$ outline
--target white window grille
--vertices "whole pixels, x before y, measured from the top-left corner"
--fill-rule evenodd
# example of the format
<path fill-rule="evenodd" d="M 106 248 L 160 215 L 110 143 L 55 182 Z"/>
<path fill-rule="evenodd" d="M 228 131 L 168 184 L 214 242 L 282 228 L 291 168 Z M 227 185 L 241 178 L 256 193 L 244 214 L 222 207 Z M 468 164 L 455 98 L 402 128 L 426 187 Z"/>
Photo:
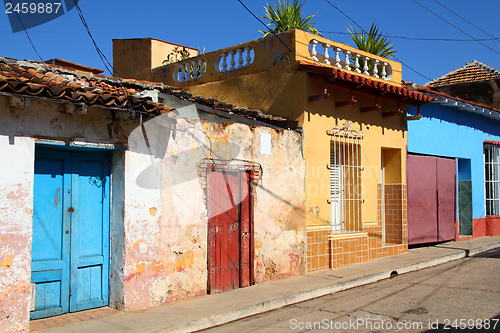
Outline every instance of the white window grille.
<path fill-rule="evenodd" d="M 363 133 L 353 127 L 351 122 L 347 121 L 343 126 L 333 128 L 326 133 L 331 136 L 330 161 L 330 195 L 332 232 L 334 233 L 362 231 L 362 214 L 363 192 L 362 179 L 363 175 L 362 156 L 362 145 Z"/>
<path fill-rule="evenodd" d="M 499 146 L 489 145 L 484 145 L 485 171 L 485 195 L 486 211 L 486 215 L 500 215 L 500 167 L 499 150 Z"/>

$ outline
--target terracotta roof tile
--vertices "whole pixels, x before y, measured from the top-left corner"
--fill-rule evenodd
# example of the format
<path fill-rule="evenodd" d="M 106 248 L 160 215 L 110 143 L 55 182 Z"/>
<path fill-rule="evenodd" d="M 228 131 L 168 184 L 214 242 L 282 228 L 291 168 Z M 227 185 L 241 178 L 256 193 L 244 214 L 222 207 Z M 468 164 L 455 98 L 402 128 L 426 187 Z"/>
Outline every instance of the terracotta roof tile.
<path fill-rule="evenodd" d="M 493 79 L 500 79 L 500 71 L 497 70 L 478 61 L 474 60 L 473 62 L 468 63 L 464 66 L 454 70 L 444 75 L 425 84 L 431 87 L 438 87 L 459 84 L 479 82 L 488 80 Z"/>
<path fill-rule="evenodd" d="M 47 64 L 34 61 L 22 61 L 14 59 L 0 57 L 0 92 L 29 95 L 100 106 L 107 107 L 115 107 L 161 115 L 174 109 L 163 104 L 154 102 L 148 97 L 141 97 L 140 92 L 156 90 L 191 103 L 196 103 L 226 112 L 230 114 L 237 114 L 244 117 L 284 128 L 297 128 L 298 123 L 279 116 L 269 115 L 257 110 L 243 108 L 214 99 L 202 96 L 196 96 L 182 89 L 148 81 L 129 79 L 124 80 L 105 76 L 98 74 L 82 74 L 76 71 L 51 64 Z"/>
<path fill-rule="evenodd" d="M 35 96 L 58 99 L 75 102 L 82 102 L 88 105 L 93 105 L 110 106 L 124 108 L 132 107 L 136 111 L 140 111 L 160 114 L 164 108 L 173 109 L 157 103 L 153 106 L 151 101 L 129 95 L 111 93 L 107 99 L 104 95 L 103 90 L 99 91 L 84 85 L 84 80 L 78 79 L 71 79 L 47 70 L 47 66 L 34 62 L 30 64 L 25 62 L 24 65 L 19 65 L 17 60 L 12 59 L 0 58 L 0 91 Z M 51 65 L 52 70 L 58 67 Z"/>
<path fill-rule="evenodd" d="M 429 87 L 422 86 L 424 87 L 421 89 L 427 93 L 432 94 L 443 97 L 458 101 L 472 105 L 500 113 L 500 109 L 497 109 L 490 106 L 470 101 L 453 96 L 437 91 L 434 90 Z"/>
<path fill-rule="evenodd" d="M 338 68 L 329 67 L 320 65 L 314 62 L 306 61 L 302 61 L 299 65 L 299 70 L 303 70 L 309 72 L 324 75 L 332 80 L 338 80 L 356 83 L 362 87 L 371 91 L 376 94 L 376 90 L 392 94 L 395 99 L 401 97 L 405 99 L 404 103 L 412 105 L 413 104 L 424 104 L 433 100 L 433 98 L 417 92 L 412 91 L 404 87 L 397 86 L 386 82 L 371 79 L 363 76 L 350 73 Z"/>

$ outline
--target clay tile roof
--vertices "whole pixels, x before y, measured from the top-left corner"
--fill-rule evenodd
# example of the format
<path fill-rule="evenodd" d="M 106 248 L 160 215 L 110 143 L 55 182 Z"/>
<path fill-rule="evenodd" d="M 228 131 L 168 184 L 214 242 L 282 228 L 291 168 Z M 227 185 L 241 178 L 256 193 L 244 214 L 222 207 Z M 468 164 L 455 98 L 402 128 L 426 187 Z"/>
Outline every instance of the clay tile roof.
<path fill-rule="evenodd" d="M 84 103 L 90 106 L 116 107 L 155 114 L 160 114 L 173 109 L 162 104 L 154 103 L 148 99 L 124 93 L 122 88 L 110 85 L 102 87 L 103 89 L 93 89 L 91 85 L 97 82 L 89 83 L 89 79 L 94 75 L 90 74 L 90 77 L 79 76 L 75 71 L 74 74 L 62 73 L 57 73 L 57 66 L 51 65 L 50 68 L 43 64 L 36 62 L 21 61 L 0 57 L 0 92 L 12 93 L 56 99 L 78 103 Z"/>
<path fill-rule="evenodd" d="M 468 104 L 485 109 L 487 109 L 493 111 L 497 113 L 500 113 L 500 109 L 497 109 L 493 107 L 479 103 L 474 102 L 453 96 L 434 90 L 429 87 L 425 88 L 424 88 L 426 93 L 432 94 L 438 96 L 447 98 L 456 101 L 462 102 Z"/>
<path fill-rule="evenodd" d="M 500 71 L 497 70 L 478 61 L 474 60 L 473 62 L 469 62 L 464 66 L 454 70 L 425 84 L 431 87 L 437 87 L 453 85 L 458 84 L 479 82 L 488 80 L 493 79 L 500 79 Z"/>
<path fill-rule="evenodd" d="M 351 86 L 353 90 L 363 90 L 364 92 L 376 95 L 381 91 L 386 93 L 384 98 L 388 98 L 387 94 L 393 99 L 411 105 L 421 105 L 433 100 L 432 97 L 419 93 L 415 92 L 404 87 L 397 86 L 386 82 L 374 80 L 363 76 L 350 73 L 338 68 L 333 68 L 329 66 L 318 65 L 316 62 L 305 61 L 301 61 L 297 69 L 312 73 L 323 75 L 331 82 L 338 81 L 340 80 L 346 86 Z M 351 84 L 356 82 L 356 85 Z"/>
<path fill-rule="evenodd" d="M 8 58 L 0 57 L 0 92 L 20 94 L 49 98 L 104 107 L 114 107 L 154 114 L 163 114 L 173 110 L 173 108 L 154 102 L 148 97 L 144 97 L 140 94 L 155 90 L 188 102 L 205 106 L 231 114 L 235 114 L 253 120 L 273 125 L 278 127 L 296 129 L 299 123 L 283 117 L 266 114 L 261 111 L 240 107 L 212 98 L 194 95 L 179 88 L 153 82 L 131 79 L 122 79 L 104 76 L 99 74 L 83 73 L 64 67 L 32 61 L 22 61 Z"/>

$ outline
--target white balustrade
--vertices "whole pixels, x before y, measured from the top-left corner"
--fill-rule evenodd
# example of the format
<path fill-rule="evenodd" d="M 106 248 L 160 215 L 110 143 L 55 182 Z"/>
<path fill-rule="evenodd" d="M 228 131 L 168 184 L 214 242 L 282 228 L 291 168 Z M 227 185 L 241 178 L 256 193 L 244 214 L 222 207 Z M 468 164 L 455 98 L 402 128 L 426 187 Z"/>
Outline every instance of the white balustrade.
<path fill-rule="evenodd" d="M 327 43 L 323 43 L 313 39 L 309 44 L 310 57 L 315 61 L 350 71 L 385 80 L 390 80 L 392 76 L 392 68 L 388 62 L 383 62 L 373 58 L 368 55 L 363 55 L 359 53 L 352 52 L 341 46 L 333 46 Z M 330 54 L 335 55 L 335 58 L 330 58 Z"/>
<path fill-rule="evenodd" d="M 229 65 L 230 65 L 229 70 L 233 70 L 236 69 L 235 66 L 235 61 L 234 56 L 236 52 L 235 50 L 231 50 L 229 53 L 229 54 L 231 57 Z"/>
<path fill-rule="evenodd" d="M 311 52 L 311 56 L 313 60 L 317 61 L 319 60 L 317 56 L 316 46 L 318 42 L 315 40 L 314 39 L 311 43 L 312 47 Z"/>
<path fill-rule="evenodd" d="M 362 56 L 360 54 L 356 54 L 355 63 L 355 67 L 354 71 L 358 73 L 361 73 L 360 66 L 359 58 Z"/>
<path fill-rule="evenodd" d="M 379 78 L 378 72 L 379 60 L 375 60 L 375 62 L 373 70 L 372 76 L 376 78 Z"/>
<path fill-rule="evenodd" d="M 240 48 L 221 53 L 219 57 L 219 61 L 216 62 L 215 67 L 218 72 L 226 72 L 244 68 L 248 66 L 252 63 L 254 59 L 253 52 L 253 47 L 248 46 Z"/>
<path fill-rule="evenodd" d="M 324 51 L 325 49 L 324 55 L 325 63 L 329 65 L 331 64 L 329 59 L 329 55 L 328 50 L 330 47 L 330 45 L 329 44 L 325 44 L 325 46 Z"/>
<path fill-rule="evenodd" d="M 385 61 L 382 66 L 382 70 L 381 74 L 382 76 L 381 78 L 385 80 L 387 80 L 387 76 L 386 67 L 388 65 Z"/>
<path fill-rule="evenodd" d="M 370 58 L 369 57 L 365 57 L 364 61 L 363 72 L 364 75 L 370 75 L 369 70 L 368 72 L 369 68 L 369 67 L 368 63 L 370 62 Z"/>
<path fill-rule="evenodd" d="M 201 59 L 189 61 L 179 64 L 174 72 L 174 81 L 181 83 L 197 79 L 202 77 L 206 70 L 206 62 Z"/>

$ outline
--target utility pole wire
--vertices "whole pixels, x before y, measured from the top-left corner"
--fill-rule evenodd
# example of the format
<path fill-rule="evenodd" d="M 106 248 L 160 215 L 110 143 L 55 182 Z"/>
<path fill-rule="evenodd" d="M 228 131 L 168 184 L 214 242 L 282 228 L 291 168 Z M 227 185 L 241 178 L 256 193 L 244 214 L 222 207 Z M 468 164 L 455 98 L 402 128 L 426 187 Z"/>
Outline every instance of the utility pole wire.
<path fill-rule="evenodd" d="M 451 23 L 432 11 L 417 1 L 416 0 L 412 0 L 416 3 L 437 17 L 453 27 L 466 35 L 487 48 L 496 53 L 500 55 L 500 52 L 497 51 L 485 44 L 475 38 L 461 29 Z"/>
<path fill-rule="evenodd" d="M 346 14 L 342 11 L 336 6 L 332 4 L 329 0 L 324 0 L 328 3 L 352 22 L 364 33 L 365 33 L 365 31 L 359 24 Z M 412 71 L 424 78 L 430 81 L 431 79 L 428 77 L 422 74 L 405 63 L 395 56 L 393 54 L 394 59 L 395 59 L 403 65 Z"/>
<path fill-rule="evenodd" d="M 447 7 L 443 5 L 443 4 L 436 0 L 433 0 L 437 3 L 449 11 L 457 16 L 471 25 L 482 32 L 491 37 L 493 38 L 489 39 L 490 40 L 496 40 L 500 42 L 500 39 L 495 37 L 469 21 L 463 17 L 458 14 Z M 485 40 L 489 40 L 487 39 L 482 39 Z M 479 40 L 481 39 L 476 39 Z"/>

